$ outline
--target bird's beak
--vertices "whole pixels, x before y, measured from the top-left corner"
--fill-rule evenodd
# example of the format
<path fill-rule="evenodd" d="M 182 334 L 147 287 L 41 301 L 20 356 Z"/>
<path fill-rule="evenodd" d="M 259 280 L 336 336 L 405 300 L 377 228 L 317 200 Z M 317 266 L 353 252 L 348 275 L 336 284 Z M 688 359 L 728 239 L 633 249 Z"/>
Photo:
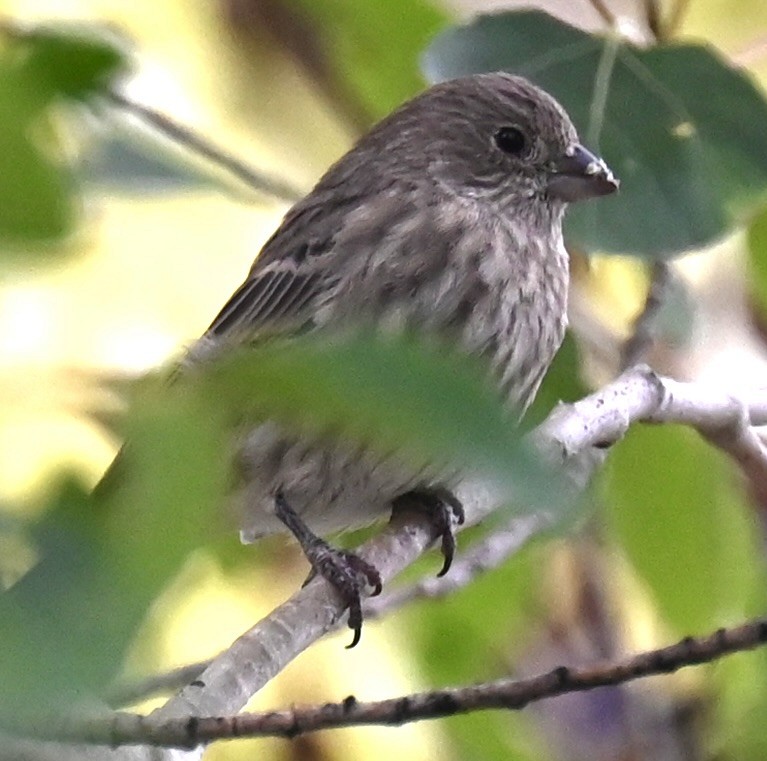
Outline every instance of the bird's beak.
<path fill-rule="evenodd" d="M 570 202 L 610 194 L 618 190 L 619 182 L 602 159 L 596 156 L 579 144 L 569 146 L 564 154 L 553 162 L 552 170 L 547 187 L 549 195 L 559 200 Z"/>

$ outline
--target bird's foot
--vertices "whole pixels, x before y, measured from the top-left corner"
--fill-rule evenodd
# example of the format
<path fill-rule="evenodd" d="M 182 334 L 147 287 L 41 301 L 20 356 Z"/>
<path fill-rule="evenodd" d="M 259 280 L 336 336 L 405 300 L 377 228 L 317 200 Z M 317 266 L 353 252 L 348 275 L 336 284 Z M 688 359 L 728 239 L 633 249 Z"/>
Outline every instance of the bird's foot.
<path fill-rule="evenodd" d="M 399 497 L 393 502 L 393 510 L 406 509 L 415 509 L 428 513 L 432 520 L 436 535 L 441 541 L 441 550 L 444 561 L 438 577 L 445 576 L 452 564 L 456 548 L 455 531 L 455 525 L 463 525 L 465 518 L 463 505 L 448 489 L 441 487 L 416 489 Z"/>
<path fill-rule="evenodd" d="M 346 648 L 353 648 L 360 641 L 363 618 L 361 601 L 363 593 L 371 589 L 370 596 L 379 595 L 382 589 L 382 582 L 379 572 L 375 567 L 352 552 L 336 548 L 314 534 L 299 517 L 286 501 L 282 493 L 278 492 L 275 498 L 276 515 L 298 540 L 306 557 L 312 566 L 312 570 L 304 585 L 318 575 L 326 579 L 334 588 L 349 609 L 348 626 L 354 632 L 352 641 Z"/>
<path fill-rule="evenodd" d="M 370 596 L 376 596 L 382 592 L 382 581 L 377 569 L 354 553 L 333 547 L 319 537 L 316 544 L 308 551 L 304 549 L 305 554 L 312 566 L 312 570 L 305 584 L 317 575 L 322 576 L 333 586 L 349 610 L 348 625 L 354 632 L 352 641 L 346 648 L 353 648 L 360 640 L 363 619 L 361 601 L 363 592 L 371 588 Z"/>

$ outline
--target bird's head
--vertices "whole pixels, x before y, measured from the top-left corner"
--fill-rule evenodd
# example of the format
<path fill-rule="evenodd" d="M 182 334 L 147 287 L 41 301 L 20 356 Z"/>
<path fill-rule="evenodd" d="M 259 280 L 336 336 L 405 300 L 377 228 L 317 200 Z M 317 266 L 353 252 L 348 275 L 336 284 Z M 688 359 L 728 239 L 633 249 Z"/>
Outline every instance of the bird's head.
<path fill-rule="evenodd" d="M 528 201 L 558 210 L 570 202 L 611 193 L 618 189 L 618 182 L 604 162 L 580 144 L 575 128 L 564 109 L 549 95 L 523 78 L 504 73 L 475 75 L 442 82 L 410 101 L 379 124 L 360 144 L 379 176 L 397 176 L 414 183 L 421 181 L 434 183 L 447 192 L 488 202 L 508 210 Z"/>

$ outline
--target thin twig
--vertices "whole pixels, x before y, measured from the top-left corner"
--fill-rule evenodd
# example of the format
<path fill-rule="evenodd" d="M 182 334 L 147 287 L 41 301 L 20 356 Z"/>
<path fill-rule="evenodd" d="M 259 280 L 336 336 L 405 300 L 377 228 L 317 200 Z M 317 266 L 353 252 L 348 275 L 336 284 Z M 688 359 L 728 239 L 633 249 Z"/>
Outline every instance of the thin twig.
<path fill-rule="evenodd" d="M 478 576 L 500 566 L 552 523 L 552 519 L 543 515 L 515 516 L 505 525 L 472 545 L 469 549 L 458 556 L 451 566 L 450 573 L 442 577 L 428 576 L 413 584 L 366 601 L 364 614 L 367 621 L 379 618 L 412 602 L 421 599 L 439 599 L 467 586 Z M 210 659 L 187 665 L 128 683 L 117 684 L 107 696 L 107 703 L 112 706 L 122 706 L 131 705 L 154 696 L 177 690 L 199 678 L 215 659 Z"/>
<path fill-rule="evenodd" d="M 669 38 L 678 33 L 686 15 L 689 7 L 689 0 L 676 0 L 672 7 L 668 21 L 665 26 L 665 37 Z"/>
<path fill-rule="evenodd" d="M 109 706 L 128 706 L 158 695 L 165 694 L 179 689 L 198 678 L 211 663 L 211 659 L 188 664 L 167 671 L 131 682 L 117 683 L 105 698 Z"/>
<path fill-rule="evenodd" d="M 543 515 L 515 516 L 499 530 L 495 530 L 474 544 L 454 561 L 448 574 L 440 577 L 425 577 L 415 583 L 367 600 L 364 611 L 366 620 L 381 617 L 416 600 L 442 598 L 467 586 L 479 576 L 501 566 L 531 540 L 553 523 L 553 518 Z"/>
<path fill-rule="evenodd" d="M 303 194 L 295 188 L 282 180 L 267 175 L 250 167 L 237 157 L 214 145 L 191 129 L 179 124 L 169 117 L 147 106 L 138 103 L 115 91 L 109 91 L 107 95 L 110 101 L 123 110 L 131 114 L 165 135 L 179 145 L 195 153 L 228 172 L 240 181 L 257 192 L 264 193 L 289 202 L 296 202 Z"/>
<path fill-rule="evenodd" d="M 148 744 L 166 747 L 193 748 L 216 740 L 249 737 L 274 736 L 292 738 L 305 733 L 332 728 L 366 725 L 393 726 L 426 719 L 433 719 L 481 710 L 496 709 L 519 710 L 536 701 L 565 694 L 625 683 L 640 678 L 673 672 L 685 667 L 712 661 L 732 653 L 753 649 L 767 643 L 767 618 L 760 618 L 729 629 L 722 628 L 704 637 L 687 637 L 673 645 L 632 656 L 620 661 L 583 668 L 560 667 L 535 677 L 518 680 L 505 679 L 473 685 L 414 694 L 387 700 L 363 703 L 351 696 L 340 702 L 274 711 L 215 717 L 197 717 L 158 721 L 152 717 L 121 713 L 73 721 L 63 726 L 48 724 L 39 728 L 45 734 L 50 733 L 54 738 L 101 744 Z"/>
<path fill-rule="evenodd" d="M 741 463 L 745 460 L 741 442 L 751 426 L 767 424 L 767 393 L 762 391 L 740 401 L 715 388 L 661 378 L 647 368 L 637 366 L 601 390 L 572 405 L 561 405 L 530 435 L 539 448 L 551 458 L 564 463 L 572 479 L 582 488 L 599 462 L 602 451 L 594 445 L 619 439 L 632 423 L 639 421 L 683 423 L 698 428 Z M 239 639 L 229 650 L 217 657 L 197 680 L 155 713 L 157 720 L 190 715 L 209 716 L 236 712 L 298 653 L 343 622 L 343 605 L 331 588 L 317 578 Z M 416 513 L 409 517 L 404 514 L 360 549 L 361 556 L 378 568 L 386 582 L 415 560 L 433 541 L 433 527 L 426 516 Z M 508 500 L 480 483 L 467 481 L 456 490 L 466 509 L 467 525 L 477 523 Z M 767 458 L 750 451 L 747 467 L 767 470 Z"/>
<path fill-rule="evenodd" d="M 767 56 L 767 35 L 761 35 L 754 40 L 751 40 L 746 46 L 731 55 L 732 61 L 739 66 L 752 66 L 758 63 Z"/>
<path fill-rule="evenodd" d="M 645 20 L 648 28 L 652 34 L 656 42 L 661 41 L 665 39 L 666 30 L 664 26 L 660 6 L 658 0 L 644 0 Z"/>
<path fill-rule="evenodd" d="M 590 3 L 602 19 L 611 29 L 616 27 L 616 18 L 615 16 L 603 0 L 589 0 Z"/>
<path fill-rule="evenodd" d="M 673 279 L 673 274 L 668 262 L 658 260 L 653 265 L 651 272 L 650 284 L 643 309 L 634 322 L 631 336 L 624 344 L 621 354 L 621 369 L 625 369 L 646 360 L 646 356 L 654 342 L 657 319 L 668 296 Z"/>

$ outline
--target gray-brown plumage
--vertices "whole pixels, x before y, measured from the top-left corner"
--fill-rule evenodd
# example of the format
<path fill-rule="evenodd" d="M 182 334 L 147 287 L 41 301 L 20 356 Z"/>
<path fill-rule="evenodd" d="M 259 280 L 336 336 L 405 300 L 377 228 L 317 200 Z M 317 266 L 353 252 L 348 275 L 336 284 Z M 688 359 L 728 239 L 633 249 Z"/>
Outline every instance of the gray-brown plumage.
<path fill-rule="evenodd" d="M 246 278 L 190 354 L 191 361 L 261 337 L 368 324 L 386 331 L 410 330 L 449 338 L 463 351 L 487 357 L 502 396 L 521 411 L 529 404 L 562 340 L 566 323 L 568 259 L 562 240 L 561 220 L 568 201 L 614 192 L 618 185 L 605 165 L 580 146 L 571 120 L 552 98 L 520 77 L 499 73 L 468 77 L 437 85 L 400 108 L 374 128 L 326 173 L 309 195 L 293 207 L 259 255 Z M 450 487 L 391 458 L 385 461 L 343 442 L 300 441 L 268 423 L 245 436 L 238 459 L 242 480 L 243 536 L 250 541 L 260 535 L 285 530 L 285 508 L 312 532 L 320 533 L 367 524 L 409 493 L 447 495 Z M 359 628 L 359 594 L 313 559 L 315 566 L 338 586 L 352 605 L 350 625 Z M 371 568 L 354 567 L 352 587 L 376 580 Z"/>

